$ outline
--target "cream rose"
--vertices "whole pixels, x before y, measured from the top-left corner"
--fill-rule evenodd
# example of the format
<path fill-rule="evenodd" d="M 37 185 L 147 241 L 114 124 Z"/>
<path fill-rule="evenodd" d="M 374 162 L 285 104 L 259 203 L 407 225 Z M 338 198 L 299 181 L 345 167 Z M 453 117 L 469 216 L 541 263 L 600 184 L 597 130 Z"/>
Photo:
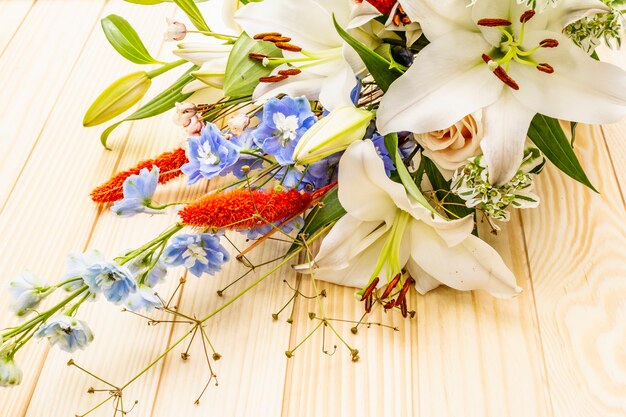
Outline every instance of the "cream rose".
<path fill-rule="evenodd" d="M 482 122 L 482 112 L 480 111 L 469 115 L 448 128 L 423 134 L 416 134 L 415 139 L 424 149 L 423 154 L 435 162 L 439 167 L 448 172 L 443 173 L 446 178 L 450 179 L 454 171 L 465 164 L 469 158 L 479 155 L 481 153 L 480 142 L 484 134 Z"/>

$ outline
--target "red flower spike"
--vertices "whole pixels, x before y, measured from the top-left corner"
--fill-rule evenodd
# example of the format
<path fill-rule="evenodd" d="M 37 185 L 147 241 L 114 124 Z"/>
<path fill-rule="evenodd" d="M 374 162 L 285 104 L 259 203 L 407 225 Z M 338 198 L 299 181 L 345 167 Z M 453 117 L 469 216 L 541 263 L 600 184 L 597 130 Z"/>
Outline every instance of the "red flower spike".
<path fill-rule="evenodd" d="M 94 202 L 101 203 L 109 203 L 114 202 L 123 198 L 123 183 L 129 176 L 139 174 L 142 168 L 152 169 L 153 166 L 157 166 L 160 170 L 159 183 L 163 184 L 182 174 L 180 169 L 184 164 L 188 162 L 184 149 L 180 148 L 173 151 L 164 153 L 153 159 L 146 160 L 139 162 L 135 167 L 119 173 L 110 178 L 107 182 L 96 188 L 91 193 L 91 197 Z"/>
<path fill-rule="evenodd" d="M 365 0 L 369 3 L 375 7 L 380 13 L 385 14 L 389 14 L 397 2 L 397 0 Z M 363 0 L 357 0 L 360 4 Z"/>
<path fill-rule="evenodd" d="M 281 191 L 248 190 L 239 189 L 231 191 L 209 194 L 189 204 L 180 210 L 179 214 L 184 224 L 192 226 L 207 228 L 240 230 L 275 222 L 294 217 L 309 208 L 316 195 L 308 193 L 302 193 L 295 190 Z"/>

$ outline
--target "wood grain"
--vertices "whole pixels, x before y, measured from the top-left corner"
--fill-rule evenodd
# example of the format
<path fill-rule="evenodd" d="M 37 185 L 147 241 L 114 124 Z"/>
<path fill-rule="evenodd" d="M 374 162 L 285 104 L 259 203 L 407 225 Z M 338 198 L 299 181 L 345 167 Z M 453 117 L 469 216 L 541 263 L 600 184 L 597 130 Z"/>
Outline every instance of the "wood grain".
<path fill-rule="evenodd" d="M 592 181 L 601 193 L 596 194 L 566 177 L 550 166 L 538 181 L 538 191 L 543 201 L 538 209 L 523 213 L 523 222 L 543 344 L 554 415 L 560 417 L 623 416 L 626 412 L 626 365 L 623 354 L 623 347 L 626 342 L 626 319 L 623 300 L 626 295 L 626 267 L 624 263 L 626 246 L 625 213 L 619 190 L 606 149 L 601 127 L 579 126 L 576 142 L 576 150 Z"/>
<path fill-rule="evenodd" d="M 285 268 L 206 323 L 206 332 L 222 358 L 212 364 L 220 385 L 210 385 L 198 404 L 193 404 L 209 377 L 202 344 L 195 339 L 186 362 L 179 355 L 188 346 L 183 342 L 161 363 L 125 391 L 126 408 L 139 401 L 132 414 L 140 417 L 215 416 L 306 417 L 328 416 L 513 417 L 614 417 L 626 415 L 626 270 L 626 207 L 625 203 L 626 121 L 612 126 L 579 126 L 575 149 L 600 195 L 593 193 L 551 167 L 536 182 L 542 201 L 539 209 L 517 212 L 498 237 L 482 234 L 499 251 L 525 291 L 514 300 L 495 300 L 484 294 L 438 289 L 424 297 L 411 294 L 409 308 L 416 311 L 416 318 L 405 321 L 398 314 L 376 311 L 368 320 L 394 327 L 362 326 L 355 336 L 350 330 L 354 323 L 331 320 L 340 337 L 359 352 L 360 361 L 352 363 L 349 351 L 330 329 L 316 331 L 288 360 L 283 352 L 297 346 L 319 322 L 307 313 L 323 314 L 316 302 L 299 296 L 293 308 L 293 324 L 285 323 L 291 312 L 291 303 L 274 322 L 271 317 L 294 295 L 289 286 L 299 282 L 302 294 L 313 295 L 312 281 Z M 98 20 L 109 13 L 121 14 L 133 24 L 151 52 L 168 60 L 170 44 L 161 42 L 165 17 L 172 15 L 173 5 L 142 7 L 118 0 L 0 0 L 0 111 L 0 283 L 27 268 L 54 281 L 64 272 L 64 255 L 95 246 L 112 256 L 155 235 L 175 219 L 175 214 L 121 220 L 87 199 L 90 189 L 116 171 L 176 146 L 182 136 L 168 116 L 121 125 L 110 140 L 115 152 L 104 152 L 97 141 L 101 129 L 81 128 L 82 112 L 108 83 L 136 67 L 114 53 L 101 32 Z M 117 384 L 125 382 L 190 329 L 186 324 L 153 326 L 103 301 L 87 305 L 80 313 L 97 335 L 89 350 L 70 355 L 35 342 L 17 356 L 26 376 L 21 387 L 0 391 L 1 417 L 62 417 L 84 412 L 105 396 L 85 393 L 88 386 L 103 387 L 90 376 L 65 365 L 69 358 Z M 175 299 L 179 310 L 200 317 L 216 310 L 268 269 L 260 268 L 218 296 L 216 292 L 248 269 L 234 260 L 218 276 L 191 277 Z M 326 289 L 323 307 L 329 319 L 358 320 L 363 310 L 350 289 L 319 282 L 317 290 Z M 156 197 L 162 201 L 187 200 L 207 190 L 206 184 L 185 188 L 181 179 L 166 186 Z M 255 263 L 284 253 L 284 244 L 270 242 L 249 255 Z M 0 292 L 0 327 L 16 323 L 5 308 L 10 300 L 4 291 Z M 626 54 L 602 51 L 604 57 L 617 65 L 626 66 Z M 160 292 L 168 294 L 184 271 L 174 270 Z M 154 90 L 167 86 L 177 75 L 171 73 L 156 80 Z M 244 237 L 228 234 L 238 248 L 246 246 Z M 114 410 L 107 405 L 92 416 L 111 416 Z"/>

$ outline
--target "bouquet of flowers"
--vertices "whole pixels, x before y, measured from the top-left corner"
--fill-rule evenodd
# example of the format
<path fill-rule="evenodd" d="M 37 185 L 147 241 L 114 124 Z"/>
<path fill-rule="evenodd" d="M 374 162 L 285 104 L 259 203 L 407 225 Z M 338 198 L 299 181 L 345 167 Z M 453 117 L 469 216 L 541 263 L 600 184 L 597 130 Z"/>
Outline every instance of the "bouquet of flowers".
<path fill-rule="evenodd" d="M 316 287 L 316 279 L 355 288 L 355 302 L 362 303 L 365 316 L 374 309 L 413 318 L 407 302 L 410 292 L 426 293 L 442 285 L 462 291 L 483 290 L 497 297 L 513 297 L 521 291 L 513 274 L 495 250 L 479 237 L 477 223 L 486 223 L 495 234 L 514 208 L 535 208 L 540 200 L 532 191 L 535 178 L 548 160 L 571 178 L 593 189 L 573 150 L 577 123 L 612 123 L 626 116 L 626 72 L 600 60 L 594 50 L 602 43 L 618 49 L 623 31 L 622 0 L 173 0 L 187 17 L 186 23 L 167 19 L 166 40 L 177 43 L 172 62 L 161 62 L 152 56 L 130 24 L 122 16 L 110 15 L 102 19 L 102 29 L 113 47 L 128 61 L 151 68 L 126 75 L 105 89 L 86 112 L 83 125 L 90 127 L 111 121 L 134 107 L 151 88 L 152 79 L 181 66 L 185 70 L 172 85 L 104 130 L 100 140 L 106 148 L 110 133 L 122 122 L 150 118 L 170 110 L 185 139 L 171 150 L 127 168 L 93 190 L 91 198 L 121 218 L 177 210 L 178 221 L 141 246 L 111 258 L 95 249 L 68 255 L 66 274 L 53 284 L 28 271 L 10 281 L 8 289 L 14 296 L 13 310 L 22 321 L 0 332 L 0 386 L 18 385 L 24 376 L 16 362 L 20 349 L 31 340 L 42 339 L 68 352 L 87 347 L 94 337 L 89 325 L 79 318 L 83 304 L 102 298 L 146 319 L 155 308 L 187 324 L 191 329 L 153 362 L 148 369 L 183 342 L 200 335 L 209 362 L 221 359 L 204 330 L 205 323 L 287 265 L 310 276 L 315 299 L 327 295 Z M 158 293 L 171 268 L 182 267 L 196 277 L 219 274 L 225 262 L 241 262 L 251 270 L 264 266 L 263 274 L 218 309 L 199 318 L 179 311 L 172 304 L 173 295 Z M 224 178 L 209 191 L 188 201 L 156 201 L 154 195 L 158 187 L 180 176 L 179 187 Z M 281 257 L 254 264 L 247 256 L 259 246 L 278 240 L 289 243 Z M 321 310 L 309 317 L 336 334 L 356 362 L 360 353 L 346 342 Z M 145 370 L 122 387 L 111 386 L 108 399 L 121 407 L 122 390 L 143 374 Z M 240 248 L 231 240 L 236 233 L 246 235 L 247 248 Z M 125 0 L 147 6 L 167 0 Z M 285 352 L 291 358 L 299 344 Z"/>

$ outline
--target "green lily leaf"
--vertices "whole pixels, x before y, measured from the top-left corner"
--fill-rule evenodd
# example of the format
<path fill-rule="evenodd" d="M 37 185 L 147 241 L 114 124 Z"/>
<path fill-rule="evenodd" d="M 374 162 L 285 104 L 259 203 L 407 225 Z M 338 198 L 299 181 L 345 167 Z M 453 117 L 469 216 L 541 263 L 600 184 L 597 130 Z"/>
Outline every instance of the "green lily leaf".
<path fill-rule="evenodd" d="M 465 201 L 455 194 L 450 192 L 451 185 L 451 181 L 446 181 L 437 167 L 430 159 L 422 155 L 421 162 L 423 166 L 424 172 L 427 176 L 436 193 L 437 198 L 442 205 L 448 217 L 452 219 L 463 218 L 474 213 L 474 210 L 465 206 Z"/>
<path fill-rule="evenodd" d="M 387 43 L 383 43 L 377 48 L 374 51 L 385 59 L 390 62 L 390 69 L 395 70 L 402 72 L 406 71 L 407 67 L 404 66 L 395 61 L 391 48 L 393 46 Z"/>
<path fill-rule="evenodd" d="M 199 68 L 194 66 L 187 71 L 177 80 L 170 86 L 136 111 L 124 119 L 108 127 L 101 135 L 101 143 L 106 149 L 110 149 L 107 145 L 107 141 L 109 136 L 115 128 L 125 121 L 138 120 L 155 116 L 160 114 L 173 108 L 176 102 L 182 102 L 188 98 L 192 93 L 182 94 L 183 87 L 194 79 L 191 73 Z"/>
<path fill-rule="evenodd" d="M 372 50 L 352 36 L 339 25 L 333 16 L 334 25 L 338 33 L 357 53 L 361 58 L 372 76 L 382 90 L 386 92 L 389 87 L 403 72 L 395 64 Z"/>
<path fill-rule="evenodd" d="M 153 64 L 162 63 L 150 55 L 137 33 L 132 27 L 128 21 L 117 15 L 111 14 L 100 21 L 105 35 L 110 43 L 116 50 L 121 55 L 130 61 L 137 64 Z"/>
<path fill-rule="evenodd" d="M 539 114 L 537 114 L 532 121 L 528 132 L 528 136 L 533 142 L 553 164 L 567 175 L 596 192 L 598 192 L 588 178 L 576 156 L 571 145 L 566 136 L 558 120 Z"/>
<path fill-rule="evenodd" d="M 306 237 L 311 236 L 324 227 L 336 221 L 345 215 L 346 211 L 341 205 L 338 199 L 338 190 L 336 187 L 328 192 L 321 201 L 323 204 L 315 206 L 308 214 L 305 219 L 305 223 L 293 245 L 289 249 L 288 254 L 300 247 L 302 236 Z"/>
<path fill-rule="evenodd" d="M 203 16 L 197 6 L 193 0 L 174 0 L 174 3 L 188 16 L 192 23 L 199 31 L 203 31 L 210 32 L 210 29 L 205 20 Z"/>
<path fill-rule="evenodd" d="M 390 154 L 391 158 L 394 163 L 398 175 L 401 182 L 404 186 L 411 197 L 413 197 L 418 202 L 433 213 L 437 213 L 424 196 L 408 171 L 400 154 L 398 147 L 398 138 L 397 133 L 392 133 L 385 136 L 385 146 Z"/>
<path fill-rule="evenodd" d="M 113 118 L 127 110 L 139 101 L 145 94 L 151 85 L 151 80 L 145 71 L 141 71 L 126 75 L 113 83 L 102 92 L 96 99 L 87 111 L 83 120 L 83 126 L 90 127 L 103 123 Z"/>
<path fill-rule="evenodd" d="M 274 67 L 268 66 L 263 66 L 261 62 L 248 57 L 250 53 L 255 53 L 271 57 L 278 58 L 282 57 L 282 52 L 273 43 L 264 41 L 258 41 L 251 38 L 243 32 L 235 43 L 229 57 L 225 73 L 224 86 L 224 92 L 225 96 L 234 98 L 251 95 L 258 84 L 260 77 L 268 76 Z"/>

